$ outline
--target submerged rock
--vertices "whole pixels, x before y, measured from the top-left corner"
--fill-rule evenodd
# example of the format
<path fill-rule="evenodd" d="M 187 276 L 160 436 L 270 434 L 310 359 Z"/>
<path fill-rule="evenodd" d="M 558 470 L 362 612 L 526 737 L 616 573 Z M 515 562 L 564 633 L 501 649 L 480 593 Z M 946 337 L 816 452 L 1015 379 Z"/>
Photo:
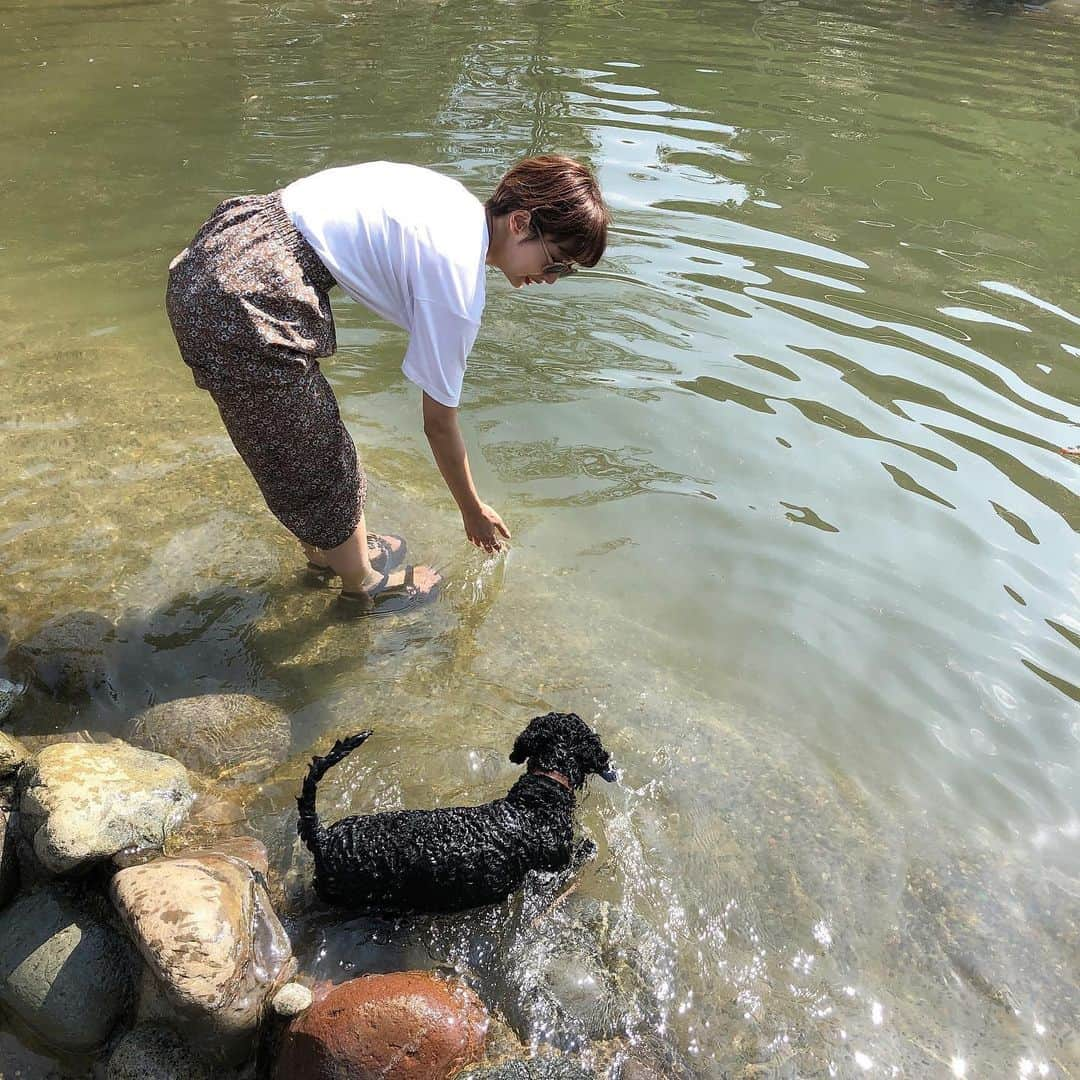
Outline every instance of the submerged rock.
<path fill-rule="evenodd" d="M 115 630 L 113 623 L 100 614 L 87 611 L 75 611 L 54 617 L 47 622 L 29 639 L 12 647 L 7 657 L 12 669 L 29 678 L 56 697 L 78 699 L 103 692 L 115 698 L 108 657 L 113 641 Z"/>
<path fill-rule="evenodd" d="M 28 734 L 19 738 L 31 757 L 50 746 L 71 743 L 84 744 L 108 745 L 124 741 L 104 730 L 92 730 L 83 728 L 68 730 L 41 735 Z"/>
<path fill-rule="evenodd" d="M 233 829 L 240 830 L 247 821 L 247 813 L 243 804 L 235 799 L 217 795 L 211 791 L 205 791 L 200 793 L 193 805 L 187 824 L 193 828 L 211 830 L 220 834 L 226 830 Z"/>
<path fill-rule="evenodd" d="M 4 906 L 17 890 L 19 875 L 14 832 L 16 817 L 0 806 L 0 907 Z"/>
<path fill-rule="evenodd" d="M 201 845 L 197 848 L 186 849 L 181 853 L 184 858 L 192 858 L 204 856 L 226 856 L 246 864 L 255 876 L 264 882 L 268 872 L 268 857 L 265 845 L 254 836 L 235 836 L 222 839 L 211 845 Z"/>
<path fill-rule="evenodd" d="M 155 1024 L 139 1024 L 119 1040 L 105 1067 L 104 1080 L 209 1080 L 213 1080 L 213 1074 L 188 1047 L 180 1035 L 167 1027 Z"/>
<path fill-rule="evenodd" d="M 3 722 L 14 709 L 25 692 L 27 688 L 25 683 L 16 683 L 4 678 L 0 677 L 0 722 Z"/>
<path fill-rule="evenodd" d="M 79 896 L 54 887 L 25 894 L 0 914 L 0 1002 L 41 1040 L 59 1050 L 74 1053 L 92 1052 L 104 1044 L 113 1028 L 132 1003 L 138 961 L 127 943 Z"/>
<path fill-rule="evenodd" d="M 161 989 L 201 1053 L 232 1063 L 249 1055 L 266 999 L 292 971 L 291 946 L 262 885 L 246 859 L 214 851 L 162 858 L 117 872 L 109 886 L 113 902 Z"/>
<path fill-rule="evenodd" d="M 904 890 L 900 900 L 898 931 L 888 942 L 890 959 L 908 969 L 920 967 L 928 972 L 950 971 L 954 979 L 953 997 L 983 1002 L 990 1016 L 1036 1016 L 1049 1031 L 1074 1031 L 1080 1011 L 1080 986 L 1076 977 L 1080 946 L 1080 912 L 1074 890 L 1064 877 L 1049 872 L 1032 881 L 1024 862 L 1009 863 L 969 850 L 945 859 L 912 858 L 906 870 Z"/>
<path fill-rule="evenodd" d="M 14 1080 L 71 1080 L 70 1075 L 65 1071 L 50 1057 L 30 1048 L 20 1041 L 10 1032 L 0 1029 L 0 1076 Z"/>
<path fill-rule="evenodd" d="M 554 1054 L 508 1061 L 495 1065 L 482 1066 L 466 1070 L 456 1075 L 455 1080 L 595 1080 L 599 1074 L 586 1068 L 572 1058 L 559 1054 Z"/>
<path fill-rule="evenodd" d="M 64 874 L 94 860 L 107 858 L 128 847 L 160 847 L 173 829 L 181 822 L 195 798 L 186 769 L 175 760 L 116 741 L 108 744 L 61 743 L 46 747 L 25 768 L 20 806 L 24 832 L 31 839 L 34 853 L 44 868 L 54 874 Z"/>
<path fill-rule="evenodd" d="M 398 972 L 359 978 L 338 986 L 290 1024 L 274 1074 L 277 1080 L 333 1080 L 346 1076 L 353 1080 L 445 1080 L 481 1058 L 488 1017 L 480 1000 L 462 984 L 452 983 L 425 972 Z"/>
<path fill-rule="evenodd" d="M 128 728 L 128 739 L 138 746 L 174 757 L 196 773 L 221 779 L 250 782 L 262 779 L 286 758 L 290 747 L 291 729 L 288 715 L 276 705 L 247 694 L 210 694 L 169 701 L 153 706 L 134 718 Z"/>
<path fill-rule="evenodd" d="M 574 1049 L 644 1028 L 655 1028 L 659 1011 L 652 988 L 656 957 L 650 954 L 654 937 L 641 921 L 603 901 L 570 897 L 530 931 L 515 939 L 502 963 L 498 987 L 492 989 L 506 1018 L 525 1042 L 544 1035 L 560 1047 Z"/>

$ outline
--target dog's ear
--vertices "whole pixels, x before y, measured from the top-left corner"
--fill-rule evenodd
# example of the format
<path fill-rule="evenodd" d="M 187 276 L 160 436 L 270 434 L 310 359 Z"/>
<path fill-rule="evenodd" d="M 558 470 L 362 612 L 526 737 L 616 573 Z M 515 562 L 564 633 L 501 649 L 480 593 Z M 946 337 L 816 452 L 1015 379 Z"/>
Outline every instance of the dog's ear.
<path fill-rule="evenodd" d="M 536 755 L 544 749 L 550 742 L 550 718 L 555 714 L 547 714 L 543 716 L 533 718 L 517 738 L 508 759 L 515 764 L 524 763 L 527 759 Z"/>
<path fill-rule="evenodd" d="M 539 749 L 536 733 L 527 728 L 516 739 L 508 759 L 513 763 L 518 764 L 523 763 Z"/>

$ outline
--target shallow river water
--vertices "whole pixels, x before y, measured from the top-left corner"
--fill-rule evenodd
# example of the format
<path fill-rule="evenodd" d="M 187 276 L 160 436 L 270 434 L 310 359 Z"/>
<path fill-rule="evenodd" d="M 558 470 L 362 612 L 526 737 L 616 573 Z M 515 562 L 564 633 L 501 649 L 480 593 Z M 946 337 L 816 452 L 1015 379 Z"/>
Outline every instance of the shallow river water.
<path fill-rule="evenodd" d="M 483 2 L 5 0 L 0 6 L 0 125 L 7 163 L 0 178 L 0 635 L 17 643 L 51 617 L 88 609 L 119 623 L 112 688 L 77 706 L 39 694 L 8 725 L 17 734 L 116 730 L 150 702 L 235 689 L 281 702 L 292 715 L 294 753 L 270 781 L 241 795 L 253 826 L 288 864 L 289 807 L 307 754 L 364 725 L 377 734 L 326 789 L 326 812 L 481 801 L 506 791 L 511 740 L 535 712 L 573 709 L 596 726 L 619 761 L 620 785 L 593 784 L 581 818 L 600 848 L 576 895 L 607 901 L 645 961 L 641 1002 L 614 1023 L 627 1041 L 660 1046 L 672 1076 L 1078 1076 L 1080 1067 L 1080 460 L 1060 452 L 1080 443 L 1080 324 L 1076 208 L 1080 199 L 1080 7 L 1072 0 L 1001 13 L 926 0 Z M 399 372 L 405 337 L 335 294 L 340 353 L 324 365 L 372 480 L 368 522 L 407 535 L 414 556 L 443 568 L 449 584 L 436 606 L 403 617 L 341 623 L 326 592 L 304 586 L 298 552 L 273 520 L 175 349 L 162 307 L 165 265 L 222 197 L 272 189 L 318 168 L 380 157 L 435 166 L 484 196 L 514 158 L 553 149 L 594 164 L 616 218 L 608 258 L 592 273 L 516 293 L 494 277 L 460 412 L 479 488 L 515 532 L 508 556 L 487 561 L 467 546 L 420 429 L 418 392 Z M 296 917 L 309 970 L 325 978 L 394 964 L 395 935 L 379 923 Z M 423 955 L 475 977 L 491 914 L 425 933 Z M 538 1041 L 561 1027 L 534 996 L 518 1025 Z M 497 948 L 515 956 L 512 921 Z"/>

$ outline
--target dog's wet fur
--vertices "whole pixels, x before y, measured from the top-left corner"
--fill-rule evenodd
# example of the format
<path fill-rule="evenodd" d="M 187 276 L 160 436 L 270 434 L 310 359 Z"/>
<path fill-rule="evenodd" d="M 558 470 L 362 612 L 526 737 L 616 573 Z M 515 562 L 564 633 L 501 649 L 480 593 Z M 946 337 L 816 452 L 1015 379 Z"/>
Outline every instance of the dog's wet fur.
<path fill-rule="evenodd" d="M 529 871 L 561 871 L 596 850 L 587 840 L 575 845 L 573 831 L 575 796 L 590 774 L 615 781 L 609 754 L 596 734 L 577 714 L 550 713 L 534 718 L 516 740 L 509 760 L 527 767 L 504 797 L 482 805 L 429 810 L 405 810 L 344 818 L 328 826 L 321 825 L 316 810 L 316 788 L 323 775 L 371 736 L 368 730 L 336 742 L 326 757 L 314 757 L 298 799 L 298 833 L 315 858 L 315 889 L 322 900 L 342 907 L 383 911 L 457 911 L 499 902 L 522 886 Z M 546 773 L 559 773 L 570 786 L 565 785 Z"/>

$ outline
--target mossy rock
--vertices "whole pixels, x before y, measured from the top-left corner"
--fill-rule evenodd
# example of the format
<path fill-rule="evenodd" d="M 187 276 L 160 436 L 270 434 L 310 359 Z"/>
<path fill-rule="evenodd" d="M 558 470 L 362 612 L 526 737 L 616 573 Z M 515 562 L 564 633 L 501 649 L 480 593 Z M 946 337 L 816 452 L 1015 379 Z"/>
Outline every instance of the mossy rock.
<path fill-rule="evenodd" d="M 291 727 L 288 714 L 274 704 L 247 694 L 209 694 L 169 701 L 151 707 L 134 718 L 128 726 L 128 739 L 135 745 L 176 758 L 195 773 L 219 780 L 253 782 L 265 778 L 287 757 L 291 740 Z"/>

